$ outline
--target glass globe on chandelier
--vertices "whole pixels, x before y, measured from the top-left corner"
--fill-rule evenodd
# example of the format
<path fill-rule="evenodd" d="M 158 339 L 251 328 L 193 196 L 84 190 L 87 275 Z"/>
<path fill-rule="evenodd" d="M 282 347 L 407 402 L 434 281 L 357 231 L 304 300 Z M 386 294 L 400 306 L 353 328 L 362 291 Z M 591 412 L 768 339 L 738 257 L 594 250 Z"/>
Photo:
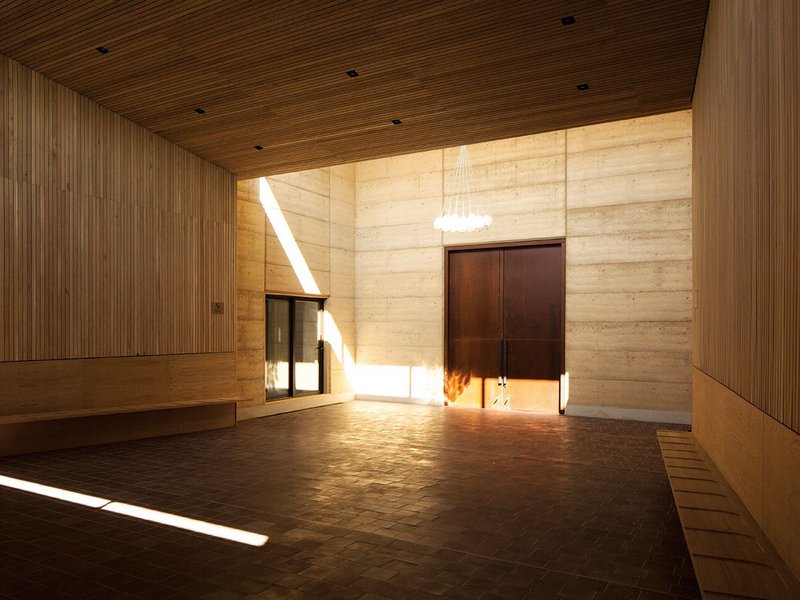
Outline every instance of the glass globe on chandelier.
<path fill-rule="evenodd" d="M 479 231 L 488 228 L 492 223 L 492 217 L 488 215 L 476 214 L 473 210 L 471 197 L 473 173 L 466 145 L 462 145 L 459 149 L 454 170 L 450 174 L 449 195 L 443 195 L 443 205 L 441 214 L 433 222 L 434 228 L 446 232 L 462 233 Z"/>

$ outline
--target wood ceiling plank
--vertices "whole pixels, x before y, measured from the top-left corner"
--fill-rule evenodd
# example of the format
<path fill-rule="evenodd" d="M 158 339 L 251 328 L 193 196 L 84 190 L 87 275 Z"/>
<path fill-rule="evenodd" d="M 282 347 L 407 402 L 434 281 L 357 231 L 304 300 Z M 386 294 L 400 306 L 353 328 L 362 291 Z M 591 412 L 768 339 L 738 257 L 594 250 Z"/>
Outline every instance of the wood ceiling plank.
<path fill-rule="evenodd" d="M 625 0 L 553 0 L 533 3 L 528 0 L 445 0 L 433 4 L 427 0 L 322 0 L 318 2 L 254 3 L 244 0 L 143 0 L 137 3 L 106 0 L 4 2 L 0 8 L 0 51 L 195 153 L 240 175 L 269 174 L 437 148 L 444 144 L 480 142 L 684 108 L 690 105 L 708 0 Z M 576 24 L 564 27 L 559 19 L 575 15 Z M 354 67 L 362 76 L 350 80 L 344 72 Z M 579 94 L 574 85 L 588 81 L 590 89 Z M 112 52 L 102 55 L 94 49 L 103 44 Z M 399 117 L 404 125 L 395 128 L 388 121 Z"/>

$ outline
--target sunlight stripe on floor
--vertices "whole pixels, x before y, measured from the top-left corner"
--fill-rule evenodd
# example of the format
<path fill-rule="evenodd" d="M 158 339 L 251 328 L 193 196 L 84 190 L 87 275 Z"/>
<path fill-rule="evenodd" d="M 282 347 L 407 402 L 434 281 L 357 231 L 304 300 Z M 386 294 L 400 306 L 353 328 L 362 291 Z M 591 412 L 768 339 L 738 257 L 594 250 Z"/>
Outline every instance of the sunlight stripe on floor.
<path fill-rule="evenodd" d="M 69 502 L 93 508 L 100 508 L 111 502 L 110 500 L 70 491 L 59 488 L 36 483 L 0 475 L 0 485 L 7 487 Z"/>
<path fill-rule="evenodd" d="M 263 546 L 268 540 L 268 536 L 226 526 L 124 503 L 71 491 L 60 488 L 0 475 L 0 485 L 6 487 L 84 506 L 161 524 L 252 546 Z"/>
<path fill-rule="evenodd" d="M 100 508 L 107 511 L 178 528 L 253 546 L 262 546 L 269 540 L 267 536 L 204 521 L 119 502 L 112 502 Z"/>

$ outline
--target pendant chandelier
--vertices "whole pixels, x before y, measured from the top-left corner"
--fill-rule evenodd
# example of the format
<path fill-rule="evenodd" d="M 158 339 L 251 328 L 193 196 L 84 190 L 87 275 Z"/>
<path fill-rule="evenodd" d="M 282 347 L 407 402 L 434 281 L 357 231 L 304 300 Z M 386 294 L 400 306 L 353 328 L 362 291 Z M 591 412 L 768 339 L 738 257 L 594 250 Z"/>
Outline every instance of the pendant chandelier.
<path fill-rule="evenodd" d="M 445 232 L 463 233 L 484 230 L 492 224 L 492 217 L 488 215 L 476 214 L 473 209 L 471 197 L 473 173 L 467 147 L 463 144 L 459 149 L 454 170 L 450 174 L 449 196 L 444 194 L 444 183 L 443 187 L 443 205 L 441 214 L 434 220 L 433 224 L 435 229 Z"/>

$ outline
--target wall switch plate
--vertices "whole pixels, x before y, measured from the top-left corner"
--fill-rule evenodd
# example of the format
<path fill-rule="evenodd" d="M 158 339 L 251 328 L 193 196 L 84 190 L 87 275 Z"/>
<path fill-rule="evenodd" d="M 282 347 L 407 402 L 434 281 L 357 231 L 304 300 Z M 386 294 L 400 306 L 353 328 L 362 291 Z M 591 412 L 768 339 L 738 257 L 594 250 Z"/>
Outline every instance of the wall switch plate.
<path fill-rule="evenodd" d="M 211 310 L 212 314 L 224 314 L 224 303 L 220 302 L 212 302 L 211 305 Z"/>

